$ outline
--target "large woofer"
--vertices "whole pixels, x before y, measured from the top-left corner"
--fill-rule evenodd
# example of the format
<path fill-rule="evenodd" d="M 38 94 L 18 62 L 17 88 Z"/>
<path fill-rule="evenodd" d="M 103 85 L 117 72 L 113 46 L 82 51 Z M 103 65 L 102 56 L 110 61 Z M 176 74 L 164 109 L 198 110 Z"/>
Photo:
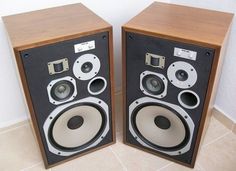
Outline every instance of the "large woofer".
<path fill-rule="evenodd" d="M 69 109 L 62 112 L 58 118 L 56 118 L 50 130 L 50 134 L 53 141 L 54 142 L 60 147 L 65 148 L 72 149 L 80 147 L 88 143 L 92 140 L 96 138 L 96 137 L 99 133 L 103 129 L 105 124 L 104 125 L 105 120 L 104 113 L 96 108 L 92 106 L 86 105 L 79 105 L 81 106 L 77 106 L 69 107 Z"/>
<path fill-rule="evenodd" d="M 103 101 L 97 98 L 89 97 L 84 99 L 59 106 L 49 115 L 44 124 L 44 132 L 47 142 L 48 147 L 51 152 L 55 154 L 64 156 L 68 156 L 95 146 L 103 140 L 109 130 L 109 113 L 107 104 Z"/>
<path fill-rule="evenodd" d="M 144 146 L 151 149 L 165 153 L 171 155 L 178 155 L 182 154 L 186 152 L 190 149 L 194 128 L 194 124 L 192 120 L 186 112 L 180 107 L 176 105 L 165 102 L 147 97 L 143 97 L 134 101 L 129 107 L 129 128 L 130 132 L 137 141 Z"/>
<path fill-rule="evenodd" d="M 187 125 L 183 119 L 174 112 L 168 109 L 161 106 L 152 105 L 148 105 L 141 108 L 134 114 L 133 121 L 134 127 L 138 130 L 136 130 L 139 134 L 140 137 L 146 142 L 150 144 L 159 148 L 167 150 L 170 149 L 178 148 L 184 145 L 188 139 L 189 135 L 189 131 Z"/>

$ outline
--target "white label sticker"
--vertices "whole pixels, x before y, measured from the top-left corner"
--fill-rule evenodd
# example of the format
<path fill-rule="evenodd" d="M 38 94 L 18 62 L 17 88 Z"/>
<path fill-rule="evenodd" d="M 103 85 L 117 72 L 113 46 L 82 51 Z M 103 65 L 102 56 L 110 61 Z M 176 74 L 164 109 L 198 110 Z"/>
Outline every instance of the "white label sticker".
<path fill-rule="evenodd" d="M 76 53 L 87 51 L 93 49 L 95 49 L 95 41 L 94 40 L 92 41 L 84 42 L 79 44 L 75 44 L 74 47 L 75 54 Z"/>

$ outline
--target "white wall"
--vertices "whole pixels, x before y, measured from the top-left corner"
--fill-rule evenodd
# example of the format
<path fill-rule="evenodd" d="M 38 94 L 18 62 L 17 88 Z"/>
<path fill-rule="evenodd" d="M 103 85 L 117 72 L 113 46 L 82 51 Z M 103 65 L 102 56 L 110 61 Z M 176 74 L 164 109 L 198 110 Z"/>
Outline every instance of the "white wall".
<path fill-rule="evenodd" d="M 235 106 L 236 98 L 236 45 L 236 17 L 235 15 L 232 26 L 232 27 L 225 59 L 219 86 L 215 103 L 215 107 L 221 111 L 232 120 L 236 121 L 236 104 Z M 210 9 L 215 10 L 234 13 L 236 15 L 236 1 L 234 0 L 201 0 L 203 1 L 197 0 L 170 0 L 171 3 L 186 5 L 190 6 Z"/>
<path fill-rule="evenodd" d="M 154 0 L 119 0 L 121 1 L 113 0 L 101 0 L 97 1 L 91 0 L 56 0 L 52 1 L 44 0 L 39 1 L 35 0 L 24 0 L 26 1 L 10 0 L 6 1 L 0 0 L 0 16 L 8 15 L 30 11 L 73 3 L 81 2 L 100 16 L 113 25 L 114 33 L 115 70 L 116 82 L 116 89 L 120 91 L 121 83 L 121 45 L 120 41 L 121 39 L 120 26 L 126 22 L 150 4 Z M 0 128 L 9 125 L 27 118 L 27 109 L 24 103 L 18 80 L 16 76 L 16 70 L 14 64 L 12 55 L 8 44 L 5 30 L 1 18 L 0 21 L 0 66 Z M 229 43 L 229 46 L 222 74 L 221 82 L 220 84 L 216 102 L 216 107 L 223 111 L 228 116 L 236 121 L 236 105 L 233 104 L 236 100 L 236 78 L 233 73 L 236 73 L 236 67 L 233 66 L 236 64 L 236 48 L 232 48 L 235 43 L 236 45 L 236 22 L 234 21 L 233 27 Z M 232 12 L 236 13 L 236 4 L 235 0 L 206 0 L 202 1 L 196 0 L 163 0 L 161 1 L 182 4 L 186 4 L 186 5 Z"/>
<path fill-rule="evenodd" d="M 39 0 L 26 0 L 22 1 L 16 0 L 6 0 L 8 1 L 0 0 L 0 16 L 8 15 L 42 9 L 57 6 L 81 2 L 100 16 L 113 25 L 114 33 L 114 42 L 115 64 L 116 88 L 118 90 L 120 90 L 121 84 L 121 42 L 120 44 L 121 36 L 120 29 L 121 25 L 126 22 L 141 11 L 146 7 L 154 1 L 152 0 L 138 0 L 140 1 L 132 0 L 101 0 L 97 1 L 93 0 L 55 0 L 51 1 L 45 0 L 37 1 Z M 1 37 L 0 46 L 0 108 L 0 128 L 7 126 L 26 119 L 28 114 L 27 109 L 24 103 L 17 76 L 16 75 L 16 70 L 14 64 L 12 55 L 8 44 L 5 30 L 3 24 L 2 19 L 0 19 L 0 39 Z M 167 2 L 170 0 L 161 0 Z"/>

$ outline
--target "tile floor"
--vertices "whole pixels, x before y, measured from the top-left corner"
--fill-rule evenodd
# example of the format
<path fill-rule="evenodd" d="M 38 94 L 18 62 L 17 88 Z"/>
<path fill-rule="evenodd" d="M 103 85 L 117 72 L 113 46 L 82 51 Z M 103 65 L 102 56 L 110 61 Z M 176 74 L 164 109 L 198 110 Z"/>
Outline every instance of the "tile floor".
<path fill-rule="evenodd" d="M 120 107 L 121 101 L 121 97 L 117 95 L 117 105 L 116 110 L 117 118 L 117 143 L 109 147 L 102 149 L 79 158 L 55 167 L 48 170 L 53 171 L 89 171 L 93 170 L 100 171 L 186 171 L 190 170 L 199 171 L 236 171 L 236 134 L 234 134 L 217 120 L 213 116 L 202 147 L 197 158 L 197 161 L 194 169 L 190 169 L 179 165 L 169 161 L 139 150 L 125 145 L 122 142 L 121 112 Z M 13 126 L 15 127 L 5 128 L 0 130 L 0 171 L 41 171 L 45 170 L 39 150 L 28 122 L 24 122 Z"/>

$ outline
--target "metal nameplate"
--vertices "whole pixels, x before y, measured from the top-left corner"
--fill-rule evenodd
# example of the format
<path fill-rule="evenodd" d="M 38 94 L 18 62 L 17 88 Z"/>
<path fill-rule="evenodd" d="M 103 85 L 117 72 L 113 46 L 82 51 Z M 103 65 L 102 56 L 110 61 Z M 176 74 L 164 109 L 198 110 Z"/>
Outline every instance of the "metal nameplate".
<path fill-rule="evenodd" d="M 93 40 L 91 41 L 89 41 L 77 44 L 74 45 L 74 49 L 75 53 L 77 53 L 87 51 L 93 49 L 95 49 L 95 41 Z"/>
<path fill-rule="evenodd" d="M 180 48 L 175 47 L 174 50 L 174 56 L 187 59 L 192 60 L 194 60 L 195 61 L 197 56 L 197 52 L 193 51 Z"/>

